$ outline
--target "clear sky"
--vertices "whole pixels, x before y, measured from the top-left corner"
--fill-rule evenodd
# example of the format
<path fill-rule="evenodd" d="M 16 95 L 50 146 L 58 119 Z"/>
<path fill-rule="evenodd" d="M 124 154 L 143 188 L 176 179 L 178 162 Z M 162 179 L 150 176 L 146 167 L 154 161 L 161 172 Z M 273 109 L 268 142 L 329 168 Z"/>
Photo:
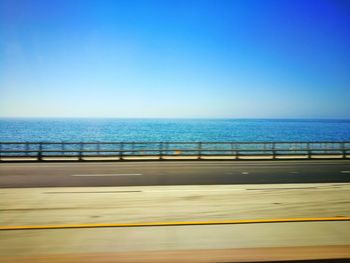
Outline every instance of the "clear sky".
<path fill-rule="evenodd" d="M 345 0 L 301 0 L 264 0 L 193 1 L 187 0 L 132 1 L 84 0 L 0 0 L 0 117 L 114 117 L 119 118 L 142 117 L 211 118 L 350 118 L 350 2 Z"/>

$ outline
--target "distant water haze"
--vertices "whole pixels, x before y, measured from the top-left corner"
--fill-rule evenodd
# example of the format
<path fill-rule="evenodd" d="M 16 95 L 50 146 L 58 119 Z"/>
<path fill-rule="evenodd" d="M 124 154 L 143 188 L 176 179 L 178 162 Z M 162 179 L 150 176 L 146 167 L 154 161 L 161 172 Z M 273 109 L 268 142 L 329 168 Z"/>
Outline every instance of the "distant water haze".
<path fill-rule="evenodd" d="M 23 119 L 12 118 L 8 119 L 0 119 L 0 141 L 7 142 L 11 141 L 32 142 L 45 141 L 49 142 L 58 141 L 72 141 L 76 142 L 85 141 L 106 141 L 110 142 L 127 141 L 145 142 L 156 141 L 186 141 L 190 142 L 199 141 L 217 142 L 230 141 L 238 142 L 253 141 L 350 141 L 350 120 L 316 120 L 294 119 L 62 119 Z"/>

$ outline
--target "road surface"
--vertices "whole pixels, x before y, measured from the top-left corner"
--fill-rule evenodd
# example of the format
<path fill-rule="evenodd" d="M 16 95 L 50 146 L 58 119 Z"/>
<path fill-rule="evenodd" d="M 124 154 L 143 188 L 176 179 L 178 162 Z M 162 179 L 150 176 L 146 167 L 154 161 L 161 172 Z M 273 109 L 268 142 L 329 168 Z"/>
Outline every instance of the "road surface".
<path fill-rule="evenodd" d="M 148 162 L 126 163 L 24 163 L 6 163 L 0 164 L 0 188 L 15 187 L 42 187 L 117 186 L 175 185 L 199 185 L 222 184 L 265 184 L 298 183 L 319 183 L 350 182 L 350 160 L 326 160 L 320 161 L 309 160 L 305 161 L 245 161 L 237 162 L 213 161 L 203 162 L 198 161 L 174 162 Z"/>

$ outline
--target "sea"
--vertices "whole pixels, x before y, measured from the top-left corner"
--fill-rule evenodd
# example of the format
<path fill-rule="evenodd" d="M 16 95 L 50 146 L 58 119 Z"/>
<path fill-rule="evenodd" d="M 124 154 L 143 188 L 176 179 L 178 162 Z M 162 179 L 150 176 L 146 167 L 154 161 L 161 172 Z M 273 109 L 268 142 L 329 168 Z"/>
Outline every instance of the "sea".
<path fill-rule="evenodd" d="M 340 141 L 350 141 L 350 119 L 345 120 L 307 119 L 118 119 L 108 118 L 104 119 L 96 118 L 1 118 L 0 122 L 0 142 L 285 142 L 301 141 L 305 142 Z"/>

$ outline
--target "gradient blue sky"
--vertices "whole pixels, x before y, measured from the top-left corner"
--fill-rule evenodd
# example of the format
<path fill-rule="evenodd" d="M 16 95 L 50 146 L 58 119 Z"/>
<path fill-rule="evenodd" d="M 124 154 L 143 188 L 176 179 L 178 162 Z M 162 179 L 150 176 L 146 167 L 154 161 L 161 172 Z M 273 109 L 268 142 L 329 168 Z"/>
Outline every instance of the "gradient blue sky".
<path fill-rule="evenodd" d="M 153 1 L 25 0 L 0 0 L 0 117 L 116 117 L 121 118 L 142 117 L 213 118 L 350 118 L 350 4 L 347 0 L 313 1 L 284 0 L 264 1 L 213 1 Z"/>

